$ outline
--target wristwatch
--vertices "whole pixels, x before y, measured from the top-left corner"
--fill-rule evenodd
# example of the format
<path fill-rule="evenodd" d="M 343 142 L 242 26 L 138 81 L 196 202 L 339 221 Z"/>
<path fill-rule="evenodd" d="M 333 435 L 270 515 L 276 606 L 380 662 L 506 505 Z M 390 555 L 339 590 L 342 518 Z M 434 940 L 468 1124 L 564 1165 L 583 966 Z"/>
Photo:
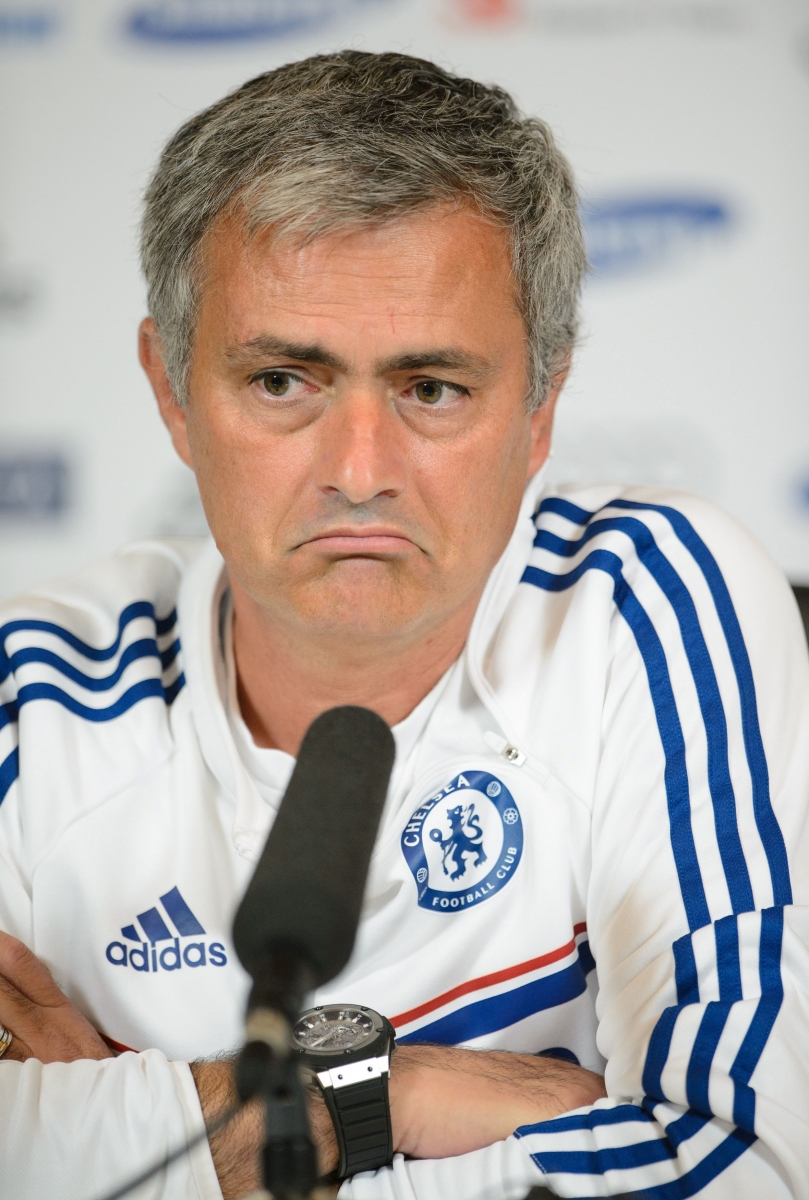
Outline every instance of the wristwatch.
<path fill-rule="evenodd" d="M 312 1070 L 314 1083 L 322 1093 L 334 1125 L 339 1153 L 337 1177 L 341 1179 L 363 1171 L 377 1169 L 392 1162 L 393 1149 L 388 1090 L 390 1057 L 395 1047 L 395 1030 L 389 1021 L 371 1008 L 359 1005 L 329 1004 L 310 1009 L 302 1013 L 293 1029 L 293 1043 L 302 1065 Z"/>

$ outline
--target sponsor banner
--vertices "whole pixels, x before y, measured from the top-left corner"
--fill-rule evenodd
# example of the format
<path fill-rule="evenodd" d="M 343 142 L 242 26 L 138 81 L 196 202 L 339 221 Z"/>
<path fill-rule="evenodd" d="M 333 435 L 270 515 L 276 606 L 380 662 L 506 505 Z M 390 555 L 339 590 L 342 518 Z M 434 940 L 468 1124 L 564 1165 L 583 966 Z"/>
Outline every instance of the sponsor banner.
<path fill-rule="evenodd" d="M 170 44 L 192 44 L 226 42 L 241 42 L 257 39 L 284 37 L 318 29 L 336 18 L 395 0 L 154 0 L 134 6 L 125 25 L 133 38 L 146 42 Z"/>
<path fill-rule="evenodd" d="M 48 521 L 64 515 L 68 508 L 70 497 L 70 469 L 66 457 L 59 452 L 4 455 L 0 451 L 0 521 Z"/>
<path fill-rule="evenodd" d="M 582 213 L 587 241 L 588 256 L 595 280 L 642 271 L 656 271 L 688 254 L 705 253 L 718 238 L 728 233 L 735 222 L 729 202 L 709 194 L 629 194 L 607 198 L 587 198 L 583 204 Z"/>
<path fill-rule="evenodd" d="M 17 3 L 4 4 L 0 3 L 0 48 L 5 44 L 38 42 L 55 33 L 59 25 L 59 12 L 49 5 Z"/>

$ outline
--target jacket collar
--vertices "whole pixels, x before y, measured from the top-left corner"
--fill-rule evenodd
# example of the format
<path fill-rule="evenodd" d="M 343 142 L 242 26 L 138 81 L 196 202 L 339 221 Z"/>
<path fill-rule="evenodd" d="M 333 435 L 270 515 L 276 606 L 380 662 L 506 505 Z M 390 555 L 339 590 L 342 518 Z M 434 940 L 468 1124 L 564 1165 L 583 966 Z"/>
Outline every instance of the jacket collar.
<path fill-rule="evenodd" d="M 474 617 L 465 651 L 465 667 L 472 685 L 480 700 L 499 724 L 506 739 L 518 745 L 523 741 L 524 732 L 517 713 L 509 711 L 497 693 L 492 670 L 495 657 L 497 637 L 509 606 L 513 600 L 530 555 L 536 533 L 534 517 L 545 487 L 546 464 L 528 481 L 511 538 L 488 580 Z"/>
<path fill-rule="evenodd" d="M 233 840 L 238 852 L 251 859 L 257 856 L 271 816 L 238 754 L 229 726 L 226 708 L 227 693 L 221 623 L 227 578 L 224 562 L 212 538 L 188 570 L 181 585 L 177 603 L 187 684 L 193 720 L 203 760 L 234 806 Z"/>

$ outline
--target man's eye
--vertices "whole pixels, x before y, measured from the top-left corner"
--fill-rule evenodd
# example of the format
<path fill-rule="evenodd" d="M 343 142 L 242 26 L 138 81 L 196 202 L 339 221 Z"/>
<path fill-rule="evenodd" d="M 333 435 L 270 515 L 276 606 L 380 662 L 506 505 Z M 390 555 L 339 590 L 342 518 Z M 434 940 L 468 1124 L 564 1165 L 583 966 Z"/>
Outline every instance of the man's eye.
<path fill-rule="evenodd" d="M 456 395 L 466 390 L 437 380 L 423 380 L 416 384 L 413 389 L 415 397 L 424 404 L 433 405 L 444 399 L 451 399 Z"/>
<path fill-rule="evenodd" d="M 280 397 L 286 395 L 290 390 L 291 384 L 294 377 L 287 372 L 277 370 L 263 373 L 257 380 L 261 383 L 265 391 L 274 396 Z"/>

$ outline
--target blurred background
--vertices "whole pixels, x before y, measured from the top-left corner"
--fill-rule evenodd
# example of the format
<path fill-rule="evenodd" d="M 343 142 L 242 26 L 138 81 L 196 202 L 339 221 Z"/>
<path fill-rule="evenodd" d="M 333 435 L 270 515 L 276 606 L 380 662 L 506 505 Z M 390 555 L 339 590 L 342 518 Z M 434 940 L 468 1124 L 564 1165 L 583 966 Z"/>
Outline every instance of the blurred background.
<path fill-rule="evenodd" d="M 146 535 L 205 532 L 192 474 L 175 459 L 136 359 L 135 332 L 146 305 L 136 254 L 142 188 L 165 140 L 187 118 L 248 78 L 285 61 L 340 47 L 404 50 L 510 89 L 524 110 L 549 120 L 581 181 L 592 273 L 585 294 L 583 341 L 561 405 L 552 468 L 556 479 L 623 480 L 685 488 L 716 501 L 751 529 L 785 570 L 804 603 L 809 591 L 809 0 L 73 0 L 0 0 L 0 599 Z"/>

